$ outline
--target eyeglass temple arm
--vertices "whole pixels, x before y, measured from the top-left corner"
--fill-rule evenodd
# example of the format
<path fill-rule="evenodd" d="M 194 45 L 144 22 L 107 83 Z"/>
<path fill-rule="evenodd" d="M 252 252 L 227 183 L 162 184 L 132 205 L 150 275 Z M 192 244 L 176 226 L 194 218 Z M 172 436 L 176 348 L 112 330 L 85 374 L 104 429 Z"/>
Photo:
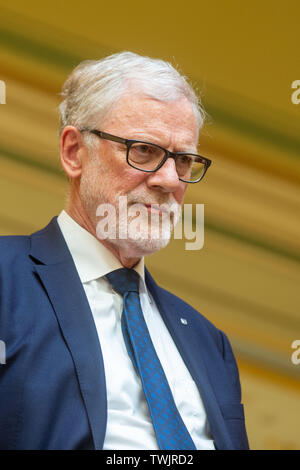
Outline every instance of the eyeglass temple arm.
<path fill-rule="evenodd" d="M 114 141 L 120 143 L 126 144 L 127 143 L 127 139 L 119 138 L 121 137 L 116 136 L 100 131 L 92 129 L 86 128 L 84 128 L 79 131 L 83 132 L 86 131 L 94 134 L 101 138 L 108 140 Z"/>

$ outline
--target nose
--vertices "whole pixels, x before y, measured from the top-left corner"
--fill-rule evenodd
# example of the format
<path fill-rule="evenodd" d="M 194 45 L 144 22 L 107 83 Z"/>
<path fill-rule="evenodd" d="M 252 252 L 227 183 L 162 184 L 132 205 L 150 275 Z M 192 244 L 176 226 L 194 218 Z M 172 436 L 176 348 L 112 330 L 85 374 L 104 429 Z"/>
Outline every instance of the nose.
<path fill-rule="evenodd" d="M 150 173 L 148 177 L 147 182 L 148 186 L 154 189 L 160 189 L 164 192 L 174 192 L 178 188 L 181 183 L 178 176 L 174 159 L 168 158 L 162 167 L 154 173 Z"/>

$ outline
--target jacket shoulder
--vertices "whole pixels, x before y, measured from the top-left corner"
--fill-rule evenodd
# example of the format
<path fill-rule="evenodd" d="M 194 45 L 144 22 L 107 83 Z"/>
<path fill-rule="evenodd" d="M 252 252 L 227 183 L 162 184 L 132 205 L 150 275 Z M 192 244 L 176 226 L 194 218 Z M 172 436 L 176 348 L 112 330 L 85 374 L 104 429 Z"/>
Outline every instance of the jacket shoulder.
<path fill-rule="evenodd" d="M 30 237 L 25 235 L 14 235 L 10 236 L 0 236 L 0 255 L 1 263 L 7 261 L 12 261 L 15 257 L 23 254 L 28 253 L 30 242 Z"/>

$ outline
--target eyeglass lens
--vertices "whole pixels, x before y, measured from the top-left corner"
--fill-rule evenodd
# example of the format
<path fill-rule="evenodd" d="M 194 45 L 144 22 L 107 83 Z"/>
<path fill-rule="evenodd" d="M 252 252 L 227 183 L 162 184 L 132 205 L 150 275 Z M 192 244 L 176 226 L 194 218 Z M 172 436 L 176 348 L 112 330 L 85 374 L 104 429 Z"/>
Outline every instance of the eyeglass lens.
<path fill-rule="evenodd" d="M 138 169 L 150 171 L 156 169 L 162 161 L 165 155 L 164 150 L 157 146 L 146 143 L 133 143 L 129 149 L 128 158 L 130 164 Z M 187 154 L 182 155 L 177 155 L 175 159 L 176 170 L 179 177 L 187 181 L 195 181 L 201 177 L 205 170 L 205 165 L 198 156 Z"/>

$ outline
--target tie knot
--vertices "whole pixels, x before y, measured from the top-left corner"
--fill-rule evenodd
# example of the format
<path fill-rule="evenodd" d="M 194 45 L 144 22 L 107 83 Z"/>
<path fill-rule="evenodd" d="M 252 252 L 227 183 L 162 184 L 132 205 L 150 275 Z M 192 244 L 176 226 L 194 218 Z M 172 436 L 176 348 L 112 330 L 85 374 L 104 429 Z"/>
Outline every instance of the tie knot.
<path fill-rule="evenodd" d="M 126 268 L 120 268 L 120 269 L 113 271 L 106 275 L 107 278 L 111 284 L 115 291 L 116 291 L 123 296 L 127 292 L 135 292 L 139 293 L 139 275 L 135 270 Z"/>

